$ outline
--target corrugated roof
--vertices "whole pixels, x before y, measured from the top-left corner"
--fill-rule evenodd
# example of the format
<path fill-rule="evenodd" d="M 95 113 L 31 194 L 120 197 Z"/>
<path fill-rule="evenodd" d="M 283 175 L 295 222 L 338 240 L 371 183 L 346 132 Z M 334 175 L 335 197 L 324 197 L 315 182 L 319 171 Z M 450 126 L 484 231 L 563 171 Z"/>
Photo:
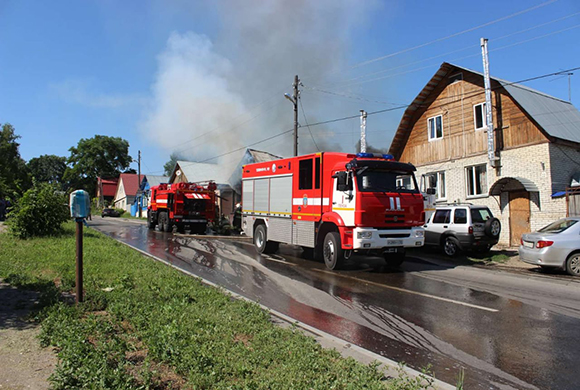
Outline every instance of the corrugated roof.
<path fill-rule="evenodd" d="M 149 186 L 150 187 L 156 186 L 162 183 L 168 183 L 169 181 L 169 177 L 165 176 L 153 175 L 145 175 L 144 179 L 146 179 Z"/>
<path fill-rule="evenodd" d="M 225 169 L 221 166 L 217 164 L 200 163 L 187 161 L 177 161 L 177 165 L 186 177 L 189 182 L 213 181 L 217 184 L 228 184 L 229 172 L 225 172 Z"/>
<path fill-rule="evenodd" d="M 264 162 L 280 159 L 282 158 L 282 157 L 272 154 L 268 152 L 255 150 L 253 149 L 247 149 L 247 151 L 253 158 L 253 163 Z"/>

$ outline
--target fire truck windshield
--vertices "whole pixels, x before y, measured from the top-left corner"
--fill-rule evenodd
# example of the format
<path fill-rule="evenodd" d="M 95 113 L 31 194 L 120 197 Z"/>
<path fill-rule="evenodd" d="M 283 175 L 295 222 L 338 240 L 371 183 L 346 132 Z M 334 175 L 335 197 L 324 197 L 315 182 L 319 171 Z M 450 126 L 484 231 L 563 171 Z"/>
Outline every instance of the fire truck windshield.
<path fill-rule="evenodd" d="M 394 192 L 417 193 L 419 192 L 417 187 L 415 178 L 413 172 L 396 171 L 385 169 L 365 167 L 356 173 L 356 179 L 358 191 L 365 192 Z"/>

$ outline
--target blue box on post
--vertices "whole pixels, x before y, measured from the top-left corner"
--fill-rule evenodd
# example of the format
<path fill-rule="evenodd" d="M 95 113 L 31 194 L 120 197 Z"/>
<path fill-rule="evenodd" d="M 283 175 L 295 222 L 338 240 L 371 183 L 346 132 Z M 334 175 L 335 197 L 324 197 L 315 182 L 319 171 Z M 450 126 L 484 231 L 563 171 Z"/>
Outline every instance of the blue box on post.
<path fill-rule="evenodd" d="M 90 211 L 90 198 L 88 192 L 81 190 L 75 190 L 70 195 L 70 201 L 69 201 L 71 217 L 76 218 L 88 218 Z"/>

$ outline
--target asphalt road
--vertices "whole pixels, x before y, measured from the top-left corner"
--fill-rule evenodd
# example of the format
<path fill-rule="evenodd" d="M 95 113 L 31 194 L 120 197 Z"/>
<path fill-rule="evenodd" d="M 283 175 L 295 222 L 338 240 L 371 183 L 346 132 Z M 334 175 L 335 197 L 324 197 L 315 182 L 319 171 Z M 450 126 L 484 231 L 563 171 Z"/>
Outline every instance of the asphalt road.
<path fill-rule="evenodd" d="M 436 378 L 454 384 L 460 369 L 465 369 L 465 388 L 511 388 L 578 389 L 576 366 L 580 351 L 580 281 L 564 275 L 542 275 L 530 271 L 510 272 L 438 265 L 419 256 L 411 257 L 397 270 L 387 268 L 381 258 L 353 258 L 343 271 L 328 271 L 323 264 L 302 258 L 300 248 L 282 245 L 277 255 L 259 256 L 250 241 L 177 235 L 148 230 L 143 223 L 127 220 L 94 218 L 89 224 L 114 238 L 230 290 L 323 331 L 418 370 L 430 366 Z"/>

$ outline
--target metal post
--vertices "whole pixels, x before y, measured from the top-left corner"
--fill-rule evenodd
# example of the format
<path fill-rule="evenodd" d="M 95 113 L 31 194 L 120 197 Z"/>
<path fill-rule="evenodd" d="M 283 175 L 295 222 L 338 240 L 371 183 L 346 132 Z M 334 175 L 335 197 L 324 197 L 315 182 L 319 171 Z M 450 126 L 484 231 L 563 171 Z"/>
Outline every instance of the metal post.
<path fill-rule="evenodd" d="M 77 218 L 76 221 L 76 303 L 83 302 L 83 223 L 82 218 Z"/>
<path fill-rule="evenodd" d="M 494 137 L 493 118 L 492 114 L 491 91 L 487 44 L 488 40 L 484 38 L 481 38 L 480 44 L 481 42 L 484 72 L 484 81 L 485 91 L 487 131 L 488 145 L 488 158 L 491 167 L 496 167 L 495 143 Z"/>
<path fill-rule="evenodd" d="M 300 80 L 296 74 L 293 86 L 293 95 L 294 117 L 294 156 L 298 156 L 298 105 L 299 93 L 298 88 Z"/>
<path fill-rule="evenodd" d="M 140 189 L 141 191 L 141 168 L 140 170 L 141 162 L 141 153 L 139 149 L 138 154 L 138 184 L 139 186 L 137 194 L 139 196 L 137 197 L 138 203 L 138 217 L 141 218 L 142 216 L 142 195 Z"/>
<path fill-rule="evenodd" d="M 366 122 L 367 114 L 365 110 L 360 110 L 361 116 L 361 131 L 360 148 L 360 152 L 365 154 L 366 150 Z"/>

